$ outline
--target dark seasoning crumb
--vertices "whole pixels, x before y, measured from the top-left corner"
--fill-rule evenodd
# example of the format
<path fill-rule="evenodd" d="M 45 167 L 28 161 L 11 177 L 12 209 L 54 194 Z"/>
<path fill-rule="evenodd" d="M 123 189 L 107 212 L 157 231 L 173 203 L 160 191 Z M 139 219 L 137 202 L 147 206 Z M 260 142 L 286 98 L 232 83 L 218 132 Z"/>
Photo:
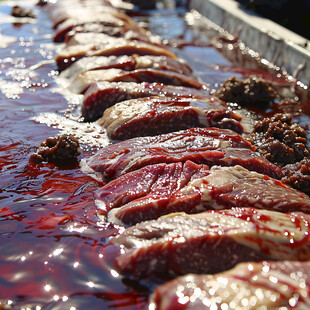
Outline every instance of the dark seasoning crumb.
<path fill-rule="evenodd" d="M 71 135 L 57 135 L 59 136 L 47 138 L 46 141 L 42 142 L 37 152 L 31 155 L 30 160 L 36 163 L 50 162 L 58 164 L 64 163 L 77 158 L 81 153 L 80 146 L 78 140 Z"/>
<path fill-rule="evenodd" d="M 35 16 L 32 10 L 20 7 L 21 6 L 16 5 L 14 6 L 13 7 L 11 13 L 12 16 L 22 18 L 22 17 L 35 18 Z"/>
<path fill-rule="evenodd" d="M 277 93 L 269 83 L 263 79 L 252 76 L 244 81 L 233 77 L 229 79 L 224 82 L 221 88 L 216 94 L 218 98 L 227 102 L 232 102 L 237 103 L 242 106 L 250 106 L 265 107 L 269 104 L 272 104 L 277 97 L 278 97 Z"/>
<path fill-rule="evenodd" d="M 265 156 L 270 161 L 280 166 L 287 164 L 292 164 L 302 160 L 309 155 L 309 148 L 306 147 L 307 139 L 307 134 L 306 130 L 296 123 L 293 123 L 291 114 L 287 114 L 277 113 L 273 117 L 264 119 L 256 122 L 251 137 L 252 143 L 257 147 L 259 152 Z"/>
<path fill-rule="evenodd" d="M 284 171 L 285 176 L 281 181 L 286 184 L 307 194 L 310 195 L 310 159 L 306 158 L 300 162 L 293 164 L 288 165 L 283 168 L 283 173 Z"/>
<path fill-rule="evenodd" d="M 309 195 L 310 193 L 310 158 L 310 149 L 308 145 L 306 129 L 298 124 L 293 122 L 293 115 L 297 115 L 301 113 L 299 101 L 289 99 L 285 99 L 275 102 L 279 97 L 276 91 L 267 81 L 255 77 L 251 77 L 245 81 L 232 77 L 224 82 L 221 88 L 214 94 L 220 99 L 230 103 L 236 103 L 241 106 L 260 108 L 272 107 L 282 113 L 277 113 L 271 117 L 256 121 L 252 132 L 249 139 L 252 144 L 256 146 L 258 151 L 270 161 L 283 169 L 284 177 L 280 180 L 286 184 Z"/>

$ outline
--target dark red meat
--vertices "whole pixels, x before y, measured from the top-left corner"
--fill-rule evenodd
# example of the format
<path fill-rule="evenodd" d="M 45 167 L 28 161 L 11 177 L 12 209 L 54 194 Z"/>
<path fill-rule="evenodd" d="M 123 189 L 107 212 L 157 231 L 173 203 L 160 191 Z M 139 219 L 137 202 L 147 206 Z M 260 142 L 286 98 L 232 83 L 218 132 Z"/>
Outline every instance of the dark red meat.
<path fill-rule="evenodd" d="M 176 98 L 151 97 L 147 98 L 134 99 L 118 103 L 105 111 L 102 118 L 99 120 L 99 124 L 106 128 L 109 137 L 116 140 L 123 140 L 141 136 L 151 136 L 196 127 L 216 127 L 220 128 L 231 129 L 239 133 L 246 131 L 243 125 L 241 125 L 242 117 L 238 114 L 230 110 L 220 102 L 213 99 L 198 99 Z"/>
<path fill-rule="evenodd" d="M 129 55 L 127 56 L 136 55 L 147 55 L 164 56 L 169 57 L 174 59 L 178 59 L 178 57 L 167 49 L 154 45 L 142 42 L 134 41 L 127 40 L 118 38 L 117 45 L 113 42 L 102 43 L 101 45 L 95 45 L 90 43 L 89 45 L 78 45 L 70 46 L 65 48 L 56 56 L 55 60 L 60 71 L 69 67 L 73 63 L 81 58 L 85 57 L 94 56 L 116 56 Z"/>
<path fill-rule="evenodd" d="M 310 197 L 296 190 L 289 188 L 279 181 L 246 169 L 240 166 L 227 167 L 213 166 L 209 171 L 205 165 L 200 166 L 190 162 L 186 162 L 182 167 L 182 163 L 172 164 L 159 164 L 145 167 L 136 171 L 130 172 L 112 181 L 96 192 L 97 205 L 104 216 L 108 215 L 108 220 L 117 224 L 129 226 L 145 220 L 155 219 L 163 215 L 176 212 L 196 213 L 212 209 L 230 209 L 234 207 L 254 207 L 258 209 L 267 209 L 282 212 L 301 211 L 310 214 Z M 188 168 L 195 169 L 195 178 L 183 177 Z"/>
<path fill-rule="evenodd" d="M 107 26 L 124 27 L 128 29 L 132 29 L 138 31 L 143 31 L 141 27 L 141 29 L 132 23 L 130 19 L 125 20 L 107 12 L 99 14 L 92 15 L 88 15 L 84 16 L 82 15 L 75 18 L 69 18 L 64 21 L 57 26 L 55 33 L 53 38 L 54 42 L 63 42 L 65 39 L 67 33 L 77 26 L 95 23 L 101 24 Z"/>
<path fill-rule="evenodd" d="M 310 260 L 310 239 L 309 216 L 302 213 L 285 214 L 267 210 L 237 209 L 218 211 L 209 211 L 193 215 L 175 214 L 152 221 L 141 223 L 125 230 L 123 234 L 113 238 L 110 243 L 121 247 L 121 254 L 115 259 L 119 272 L 138 278 L 147 278 L 153 275 L 166 278 L 170 278 L 189 273 L 215 273 L 230 269 L 240 262 L 268 260 Z"/>
<path fill-rule="evenodd" d="M 232 166 L 237 164 L 249 169 L 277 178 L 283 177 L 281 169 L 267 161 L 264 157 L 254 151 L 254 147 L 250 143 L 245 141 L 241 136 L 230 130 L 214 128 L 192 128 L 187 130 L 170 133 L 152 137 L 143 137 L 135 138 L 111 145 L 101 149 L 94 155 L 87 160 L 87 165 L 107 181 L 118 177 L 131 171 L 139 169 L 147 165 L 162 163 L 184 162 L 190 160 L 198 164 Z"/>
<path fill-rule="evenodd" d="M 118 68 L 123 70 L 132 71 L 138 69 L 152 68 L 158 70 L 173 71 L 182 74 L 191 76 L 192 71 L 190 67 L 184 63 L 181 59 L 173 59 L 169 57 L 163 56 L 150 56 L 148 55 L 144 56 L 134 55 L 130 56 L 125 55 L 121 56 L 101 56 L 85 57 L 80 59 L 74 63 L 60 74 L 60 78 L 67 81 L 68 84 L 72 83 L 75 77 L 84 72 L 89 70 L 93 70 L 114 68 Z"/>
<path fill-rule="evenodd" d="M 156 83 L 161 83 L 169 85 L 182 86 L 192 87 L 200 89 L 204 86 L 196 80 L 193 76 L 188 76 L 174 72 L 170 71 L 165 71 L 148 68 L 144 69 L 139 69 L 132 71 L 126 71 L 119 69 L 110 69 L 98 70 L 93 70 L 84 72 L 78 75 L 78 77 L 74 80 L 70 86 L 71 90 L 77 93 L 84 93 L 89 87 L 93 83 L 102 81 L 117 82 L 134 82 L 139 83 L 143 82 Z"/>
<path fill-rule="evenodd" d="M 310 262 L 292 262 L 288 261 L 280 262 L 268 262 L 264 261 L 259 263 L 243 263 L 228 271 L 214 275 L 199 275 L 191 274 L 178 278 L 160 286 L 156 290 L 153 296 L 150 309 L 163 310 L 193 310 L 202 309 L 206 310 L 217 309 L 229 309 L 226 305 L 234 305 L 233 309 L 245 309 L 249 310 L 264 309 L 310 309 L 310 273 Z"/>
<path fill-rule="evenodd" d="M 187 87 L 181 87 L 156 83 L 149 84 L 151 83 L 119 82 L 95 82 L 89 87 L 85 94 L 82 107 L 82 115 L 85 121 L 94 121 L 101 117 L 104 111 L 108 108 L 119 102 L 131 99 L 153 96 L 158 96 L 198 98 L 204 98 L 208 97 L 208 92 L 203 89 L 199 90 Z M 171 73 L 167 73 L 173 78 L 174 78 Z M 133 75 L 129 73 L 124 76 Z M 145 74 L 146 70 L 143 70 L 143 74 Z M 162 77 L 162 74 L 158 78 Z"/>
<path fill-rule="evenodd" d="M 51 18 L 54 29 L 60 24 L 69 19 L 77 19 L 81 17 L 81 16 L 90 18 L 94 18 L 94 16 L 102 14 L 108 14 L 112 15 L 112 16 L 130 23 L 132 23 L 131 19 L 126 15 L 122 13 L 117 9 L 110 6 L 104 5 L 101 2 L 96 5 L 90 6 L 84 6 L 80 3 L 76 3 L 70 6 L 58 8 L 58 9 L 54 8 L 49 14 Z"/>
<path fill-rule="evenodd" d="M 209 175 L 209 170 L 208 166 L 202 165 L 198 165 L 190 161 L 184 163 L 160 164 L 145 167 L 121 177 L 111 182 L 96 192 L 97 204 L 104 215 L 109 211 L 122 206 L 130 206 L 139 202 L 141 207 L 144 206 L 149 212 L 148 218 L 157 218 L 159 215 L 168 213 L 178 211 L 178 203 L 172 201 L 173 193 L 184 187 L 193 179 L 199 179 L 204 176 Z M 195 194 L 188 197 L 188 203 L 194 208 L 200 200 L 200 196 Z M 133 220 L 137 222 L 147 219 L 141 212 L 141 217 Z M 167 208 L 168 204 L 171 208 L 170 212 Z"/>

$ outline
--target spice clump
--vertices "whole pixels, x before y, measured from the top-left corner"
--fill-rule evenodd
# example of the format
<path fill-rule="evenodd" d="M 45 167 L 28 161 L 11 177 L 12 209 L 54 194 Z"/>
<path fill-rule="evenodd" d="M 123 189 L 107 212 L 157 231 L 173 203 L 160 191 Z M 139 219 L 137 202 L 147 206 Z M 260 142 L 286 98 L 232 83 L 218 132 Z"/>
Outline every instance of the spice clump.
<path fill-rule="evenodd" d="M 287 164 L 293 164 L 302 160 L 310 154 L 309 149 L 306 145 L 307 143 L 307 135 L 306 130 L 296 123 L 293 123 L 291 114 L 279 113 L 271 117 L 256 122 L 250 139 L 253 144 L 257 147 L 258 151 L 270 161 L 282 167 Z"/>
<path fill-rule="evenodd" d="M 47 138 L 44 142 L 41 143 L 39 148 L 36 153 L 32 154 L 29 159 L 37 163 L 47 162 L 58 163 L 66 162 L 77 158 L 77 156 L 81 154 L 80 146 L 78 140 L 71 135 L 57 135 L 59 136 L 51 137 Z"/>
<path fill-rule="evenodd" d="M 220 89 L 216 92 L 216 96 L 223 101 L 237 103 L 242 106 L 248 106 L 263 107 L 274 102 L 274 100 L 278 97 L 277 93 L 270 83 L 260 78 L 252 76 L 248 79 L 244 81 L 233 77 L 225 81 Z"/>

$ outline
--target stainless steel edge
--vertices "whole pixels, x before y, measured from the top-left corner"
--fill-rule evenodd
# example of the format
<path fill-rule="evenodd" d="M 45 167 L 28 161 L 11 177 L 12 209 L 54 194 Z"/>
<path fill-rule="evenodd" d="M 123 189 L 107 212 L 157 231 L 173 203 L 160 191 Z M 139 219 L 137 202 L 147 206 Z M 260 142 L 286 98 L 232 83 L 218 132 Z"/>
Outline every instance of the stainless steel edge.
<path fill-rule="evenodd" d="M 259 53 L 265 59 L 278 66 L 289 74 L 295 77 L 306 87 L 310 85 L 310 42 L 305 38 L 269 20 L 242 8 L 239 3 L 233 0 L 191 0 L 189 8 L 194 9 L 217 25 L 223 28 L 231 34 L 238 34 L 240 40 L 250 48 Z"/>

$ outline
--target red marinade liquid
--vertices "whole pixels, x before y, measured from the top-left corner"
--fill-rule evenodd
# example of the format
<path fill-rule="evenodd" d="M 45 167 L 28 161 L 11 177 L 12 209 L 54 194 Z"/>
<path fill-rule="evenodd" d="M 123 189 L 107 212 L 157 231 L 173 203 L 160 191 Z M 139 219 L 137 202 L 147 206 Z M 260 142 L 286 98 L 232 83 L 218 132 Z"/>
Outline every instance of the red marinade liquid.
<path fill-rule="evenodd" d="M 37 7 L 37 22 L 33 24 L 14 24 L 1 22 L 2 35 L 11 36 L 17 40 L 0 49 L 0 112 L 0 223 L 0 305 L 11 305 L 15 308 L 29 307 L 34 309 L 38 306 L 50 309 L 147 309 L 149 290 L 127 279 L 123 279 L 113 268 L 111 261 L 114 255 L 105 248 L 110 236 L 120 233 L 118 229 L 107 223 L 103 224 L 98 223 L 94 201 L 94 193 L 102 184 L 85 175 L 81 172 L 77 163 L 72 163 L 71 167 L 58 167 L 53 164 L 37 164 L 29 162 L 29 157 L 46 138 L 60 133 L 57 122 L 50 126 L 36 122 L 32 118 L 42 113 L 55 113 L 63 118 L 68 107 L 67 98 L 53 91 L 58 86 L 54 78 L 56 67 L 54 62 L 56 45 L 51 40 L 52 29 L 44 8 Z M 193 51 L 187 51 L 187 55 L 191 55 L 197 60 L 195 69 L 204 70 L 201 78 L 212 85 L 219 83 L 238 72 L 247 75 L 253 72 L 243 68 L 238 71 L 235 64 L 231 66 L 214 48 L 206 47 L 199 50 L 205 54 L 197 56 Z M 218 69 L 206 63 L 204 59 L 220 64 Z M 0 9 L 8 14 L 11 8 L 3 4 Z M 90 151 L 84 146 L 84 156 L 90 155 Z M 203 69 L 197 65 L 202 56 Z M 44 60 L 43 66 L 35 66 Z"/>

